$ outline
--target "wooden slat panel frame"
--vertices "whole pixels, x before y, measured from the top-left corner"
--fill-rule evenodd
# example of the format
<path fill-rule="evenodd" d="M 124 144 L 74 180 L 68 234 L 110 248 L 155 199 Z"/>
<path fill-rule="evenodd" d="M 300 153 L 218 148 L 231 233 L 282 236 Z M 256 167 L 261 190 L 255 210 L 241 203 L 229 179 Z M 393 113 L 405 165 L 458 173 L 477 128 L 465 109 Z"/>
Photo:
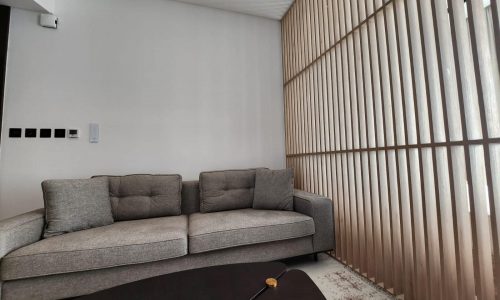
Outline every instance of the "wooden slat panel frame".
<path fill-rule="evenodd" d="M 491 63 L 500 52 L 500 38 L 496 36 L 489 42 L 482 3 L 468 0 L 466 6 L 459 0 L 297 0 L 282 20 L 283 68 L 286 159 L 287 165 L 295 168 L 296 183 L 300 188 L 332 198 L 336 241 L 334 256 L 345 264 L 396 295 L 403 295 L 408 299 L 472 298 L 476 296 L 485 299 L 499 297 L 500 275 L 499 223 L 497 219 L 500 212 L 500 176 L 497 171 L 500 161 L 500 120 L 498 87 L 492 85 L 491 74 L 498 76 L 500 66 Z M 500 34 L 498 0 L 492 0 L 493 31 Z"/>

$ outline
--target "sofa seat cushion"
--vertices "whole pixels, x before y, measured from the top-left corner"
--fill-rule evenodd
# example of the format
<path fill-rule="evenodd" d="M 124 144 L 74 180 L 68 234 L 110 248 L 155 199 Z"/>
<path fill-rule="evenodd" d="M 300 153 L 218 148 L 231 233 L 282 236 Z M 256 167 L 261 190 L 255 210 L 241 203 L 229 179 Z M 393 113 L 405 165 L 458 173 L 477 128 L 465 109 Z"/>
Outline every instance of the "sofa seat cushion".
<path fill-rule="evenodd" d="M 245 245 L 269 242 L 297 238 L 312 235 L 315 233 L 314 221 L 311 217 L 298 213 L 289 211 L 256 210 L 254 209 L 243 209 L 239 210 L 210 213 L 196 213 L 189 216 L 189 253 L 199 253 Z"/>
<path fill-rule="evenodd" d="M 141 220 L 118 222 L 111 225 L 62 235 L 40 241 L 12 252 L 1 260 L 1 274 L 0 278 L 4 281 L 25 278 L 98 269 L 156 261 L 183 256 L 187 254 L 187 216 L 175 216 Z"/>

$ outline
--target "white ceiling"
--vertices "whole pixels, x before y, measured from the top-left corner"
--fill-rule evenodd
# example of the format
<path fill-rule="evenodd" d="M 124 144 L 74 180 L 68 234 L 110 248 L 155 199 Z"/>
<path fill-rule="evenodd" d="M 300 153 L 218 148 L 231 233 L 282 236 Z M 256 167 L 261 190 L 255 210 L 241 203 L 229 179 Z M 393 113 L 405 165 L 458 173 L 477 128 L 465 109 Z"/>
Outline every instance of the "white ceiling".
<path fill-rule="evenodd" d="M 47 13 L 53 13 L 54 11 L 54 0 L 0 0 L 0 5 L 4 5 L 22 9 L 37 11 Z"/>
<path fill-rule="evenodd" d="M 295 0 L 175 0 L 175 1 L 194 4 L 209 7 L 257 16 L 280 20 L 294 1 Z"/>

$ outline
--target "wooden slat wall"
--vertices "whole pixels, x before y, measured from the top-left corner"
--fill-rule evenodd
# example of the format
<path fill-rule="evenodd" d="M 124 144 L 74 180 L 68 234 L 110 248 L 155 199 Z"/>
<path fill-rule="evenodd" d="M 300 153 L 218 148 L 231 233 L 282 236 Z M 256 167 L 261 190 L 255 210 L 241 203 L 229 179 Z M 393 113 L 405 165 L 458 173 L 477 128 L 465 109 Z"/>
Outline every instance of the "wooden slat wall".
<path fill-rule="evenodd" d="M 494 82 L 499 76 L 500 32 L 498 0 L 491 0 L 491 18 L 494 29 L 490 30 L 482 0 L 441 0 L 296 0 L 282 21 L 287 166 L 294 168 L 296 187 L 333 198 L 336 248 L 332 254 L 340 261 L 392 293 L 410 299 L 500 299 L 500 87 Z M 494 31 L 493 38 L 487 33 Z"/>

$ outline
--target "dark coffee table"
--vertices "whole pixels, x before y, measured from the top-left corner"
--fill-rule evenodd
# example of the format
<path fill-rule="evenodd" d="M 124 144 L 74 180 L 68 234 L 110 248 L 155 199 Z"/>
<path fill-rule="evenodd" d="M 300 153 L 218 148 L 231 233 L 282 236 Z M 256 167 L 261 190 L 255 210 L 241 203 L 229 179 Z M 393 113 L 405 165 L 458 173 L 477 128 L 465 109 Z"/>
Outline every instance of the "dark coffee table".
<path fill-rule="evenodd" d="M 152 299 L 173 299 L 177 300 L 192 299 L 236 300 L 241 299 L 308 299 L 313 300 L 325 299 L 322 293 L 306 273 L 299 270 L 287 270 L 286 265 L 279 262 L 272 262 L 268 263 L 255 263 L 227 265 L 189 270 L 150 278 L 115 287 L 79 298 L 83 300 L 112 299 Z M 267 278 L 276 278 L 278 282 L 278 287 L 267 287 L 265 282 Z"/>

